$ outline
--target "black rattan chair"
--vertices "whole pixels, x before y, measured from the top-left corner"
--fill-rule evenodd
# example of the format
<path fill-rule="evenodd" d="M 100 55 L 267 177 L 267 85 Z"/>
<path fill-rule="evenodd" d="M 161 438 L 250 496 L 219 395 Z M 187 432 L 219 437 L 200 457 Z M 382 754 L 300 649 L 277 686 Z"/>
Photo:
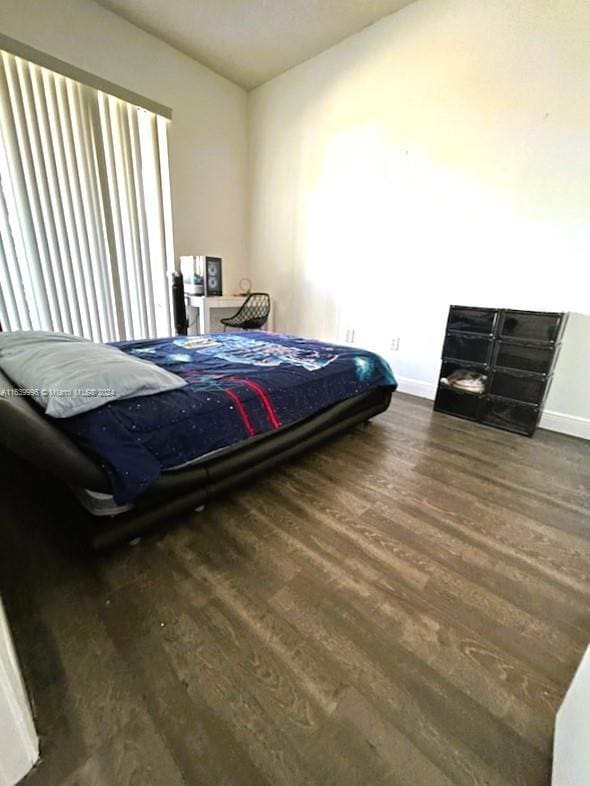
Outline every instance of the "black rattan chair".
<path fill-rule="evenodd" d="M 267 322 L 270 311 L 270 296 L 266 293 L 261 293 L 257 292 L 249 294 L 244 302 L 236 313 L 230 317 L 223 318 L 219 321 L 224 325 L 224 329 L 228 327 L 240 328 L 245 330 L 260 329 Z"/>

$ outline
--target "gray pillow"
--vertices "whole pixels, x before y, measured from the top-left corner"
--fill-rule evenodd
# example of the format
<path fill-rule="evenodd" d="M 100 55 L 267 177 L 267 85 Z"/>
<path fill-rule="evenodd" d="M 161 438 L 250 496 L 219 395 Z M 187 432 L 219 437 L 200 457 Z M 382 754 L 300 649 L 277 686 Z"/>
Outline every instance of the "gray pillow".
<path fill-rule="evenodd" d="M 25 395 L 29 395 L 53 418 L 65 418 L 97 408 L 115 400 L 149 395 L 179 388 L 187 384 L 182 378 L 167 371 L 148 361 L 138 359 L 125 353 L 120 349 L 66 334 L 41 331 L 15 331 L 0 334 L 0 368 Z"/>

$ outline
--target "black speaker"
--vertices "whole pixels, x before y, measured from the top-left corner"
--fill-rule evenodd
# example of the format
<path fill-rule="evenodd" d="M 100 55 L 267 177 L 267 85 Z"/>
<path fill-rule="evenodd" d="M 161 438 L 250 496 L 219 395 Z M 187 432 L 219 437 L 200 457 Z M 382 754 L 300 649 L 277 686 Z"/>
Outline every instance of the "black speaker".
<path fill-rule="evenodd" d="M 173 272 L 172 277 L 172 298 L 174 322 L 175 330 L 177 335 L 187 335 L 188 323 L 186 316 L 186 308 L 185 303 L 183 277 L 181 273 Z"/>
<path fill-rule="evenodd" d="M 205 263 L 205 296 L 222 296 L 222 259 L 217 257 L 206 256 Z"/>

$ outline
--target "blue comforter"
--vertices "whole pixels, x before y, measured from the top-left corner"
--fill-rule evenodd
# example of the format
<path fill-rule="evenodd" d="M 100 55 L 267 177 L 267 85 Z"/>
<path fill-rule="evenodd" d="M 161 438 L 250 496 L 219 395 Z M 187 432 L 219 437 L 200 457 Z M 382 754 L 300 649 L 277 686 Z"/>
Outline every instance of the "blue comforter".
<path fill-rule="evenodd" d="M 139 358 L 151 361 L 185 379 L 188 385 L 174 391 L 112 402 L 98 409 L 61 421 L 62 426 L 79 446 L 97 458 L 111 480 L 114 499 L 119 504 L 127 504 L 158 479 L 163 470 L 181 466 L 212 452 L 304 419 L 342 400 L 381 386 L 395 389 L 396 383 L 389 365 L 378 355 L 362 350 L 283 335 L 251 332 L 124 342 L 115 344 L 122 350 Z"/>

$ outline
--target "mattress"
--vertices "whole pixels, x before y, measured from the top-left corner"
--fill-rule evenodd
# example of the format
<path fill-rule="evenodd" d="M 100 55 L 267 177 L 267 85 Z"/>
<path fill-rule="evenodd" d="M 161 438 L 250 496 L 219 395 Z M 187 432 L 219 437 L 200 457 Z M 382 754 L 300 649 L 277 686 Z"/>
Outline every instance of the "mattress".
<path fill-rule="evenodd" d="M 157 481 L 162 472 L 191 465 L 201 459 L 299 422 L 339 402 L 379 387 L 395 389 L 396 383 L 389 365 L 379 355 L 357 348 L 341 346 L 290 336 L 253 331 L 194 337 L 181 337 L 116 343 L 123 351 L 152 362 L 184 378 L 188 384 L 180 389 L 155 395 L 111 402 L 100 408 L 56 423 L 84 451 L 97 460 L 110 479 L 114 501 L 117 506 L 128 505 Z"/>

